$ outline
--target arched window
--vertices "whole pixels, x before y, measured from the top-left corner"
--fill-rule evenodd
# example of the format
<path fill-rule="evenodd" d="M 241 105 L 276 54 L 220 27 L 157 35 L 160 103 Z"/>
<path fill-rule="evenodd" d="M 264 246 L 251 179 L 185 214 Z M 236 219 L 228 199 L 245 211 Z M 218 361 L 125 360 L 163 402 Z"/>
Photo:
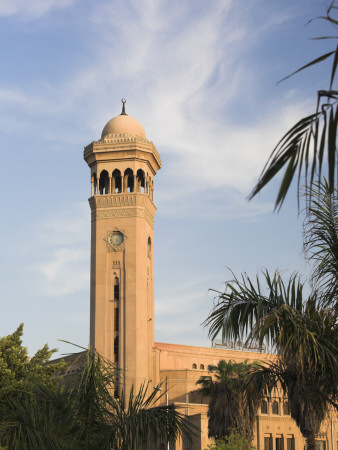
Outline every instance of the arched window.
<path fill-rule="evenodd" d="M 288 415 L 290 414 L 290 410 L 289 403 L 288 401 L 284 401 L 283 408 L 283 413 L 284 415 Z"/>
<path fill-rule="evenodd" d="M 142 169 L 138 169 L 137 172 L 137 192 L 140 192 L 145 193 L 145 175 L 143 170 Z"/>
<path fill-rule="evenodd" d="M 207 368 L 209 372 L 211 369 L 211 365 L 208 365 Z"/>
<path fill-rule="evenodd" d="M 272 414 L 279 414 L 279 403 L 277 401 L 273 401 L 272 404 Z"/>
<path fill-rule="evenodd" d="M 268 404 L 266 400 L 263 400 L 261 403 L 261 413 L 263 414 L 267 414 L 268 412 Z"/>
<path fill-rule="evenodd" d="M 151 246 L 152 248 L 151 243 L 151 239 L 152 238 L 148 237 L 147 248 L 148 257 L 150 258 L 151 256 L 151 251 L 152 249 Z"/>
<path fill-rule="evenodd" d="M 193 362 L 192 367 L 193 369 L 197 369 L 197 365 L 194 363 Z"/>
<path fill-rule="evenodd" d="M 204 370 L 204 364 L 201 364 L 200 367 L 200 369 Z"/>
<path fill-rule="evenodd" d="M 115 169 L 112 174 L 112 193 L 121 193 L 122 191 L 122 181 L 121 174 L 120 170 L 116 169 Z"/>
<path fill-rule="evenodd" d="M 133 171 L 129 168 L 125 170 L 124 175 L 124 192 L 134 192 L 134 180 Z"/>
<path fill-rule="evenodd" d="M 101 195 L 110 193 L 109 192 L 109 179 L 108 172 L 105 170 L 103 170 L 100 175 L 99 186 L 99 192 Z"/>

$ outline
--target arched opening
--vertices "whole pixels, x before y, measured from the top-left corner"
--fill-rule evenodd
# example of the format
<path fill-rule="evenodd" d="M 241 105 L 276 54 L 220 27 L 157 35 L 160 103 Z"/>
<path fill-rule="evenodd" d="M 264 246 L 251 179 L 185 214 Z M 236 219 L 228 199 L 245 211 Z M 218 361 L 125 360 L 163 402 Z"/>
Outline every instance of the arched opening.
<path fill-rule="evenodd" d="M 194 363 L 193 362 L 192 367 L 193 369 L 197 369 L 197 365 Z"/>
<path fill-rule="evenodd" d="M 107 171 L 105 170 L 103 170 L 100 175 L 99 186 L 99 192 L 101 195 L 108 194 L 109 192 L 109 176 Z"/>
<path fill-rule="evenodd" d="M 137 172 L 137 178 L 136 176 L 137 182 L 137 192 L 145 193 L 145 175 L 143 170 L 142 169 L 138 169 Z"/>
<path fill-rule="evenodd" d="M 151 252 L 152 248 L 150 247 L 152 247 L 151 243 L 151 239 L 152 238 L 148 237 L 147 248 L 148 253 L 148 257 L 151 257 Z"/>
<path fill-rule="evenodd" d="M 200 369 L 204 370 L 204 364 L 201 364 L 200 367 Z"/>
<path fill-rule="evenodd" d="M 119 289 L 119 281 L 118 277 L 115 277 L 114 282 L 114 299 L 115 301 L 119 301 L 119 294 L 120 296 Z"/>
<path fill-rule="evenodd" d="M 133 171 L 129 168 L 125 170 L 124 175 L 124 192 L 134 192 L 134 178 Z"/>
<path fill-rule="evenodd" d="M 121 193 L 122 191 L 122 179 L 120 170 L 116 169 L 115 169 L 112 174 L 112 193 Z"/>

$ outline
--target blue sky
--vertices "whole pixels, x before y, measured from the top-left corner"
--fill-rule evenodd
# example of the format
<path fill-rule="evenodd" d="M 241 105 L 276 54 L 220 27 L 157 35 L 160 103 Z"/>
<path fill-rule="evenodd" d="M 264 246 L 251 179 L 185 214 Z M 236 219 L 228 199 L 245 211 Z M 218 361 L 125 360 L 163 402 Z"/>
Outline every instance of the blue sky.
<path fill-rule="evenodd" d="M 222 290 L 224 281 L 232 277 L 227 268 L 254 275 L 262 268 L 284 270 L 287 276 L 296 270 L 305 275 L 307 270 L 302 258 L 302 216 L 298 216 L 295 192 L 291 192 L 281 212 L 272 214 L 278 179 L 249 204 L 246 199 L 274 146 L 288 127 L 315 108 L 315 91 L 328 86 L 328 67 L 327 63 L 277 85 L 278 80 L 330 48 L 330 42 L 308 40 L 329 31 L 319 20 L 305 27 L 308 20 L 324 13 L 330 2 L 317 0 L 282 1 L 256 0 L 240 2 L 233 0 L 156 1 L 152 0 L 81 0 L 2 0 L 0 7 L 0 47 L 2 66 L 0 77 L 0 122 L 2 165 L 1 277 L 2 299 L 0 335 L 11 333 L 21 321 L 25 323 L 24 342 L 31 354 L 46 342 L 62 352 L 73 351 L 60 338 L 87 347 L 89 339 L 89 298 L 90 214 L 87 200 L 90 194 L 89 170 L 82 158 L 83 147 L 100 136 L 105 123 L 120 112 L 122 96 L 127 99 L 127 113 L 140 121 L 161 155 L 163 165 L 155 180 L 155 202 L 158 208 L 155 223 L 155 337 L 158 341 L 210 346 L 206 332 L 200 325 L 212 307 L 213 295 L 208 289 Z"/>

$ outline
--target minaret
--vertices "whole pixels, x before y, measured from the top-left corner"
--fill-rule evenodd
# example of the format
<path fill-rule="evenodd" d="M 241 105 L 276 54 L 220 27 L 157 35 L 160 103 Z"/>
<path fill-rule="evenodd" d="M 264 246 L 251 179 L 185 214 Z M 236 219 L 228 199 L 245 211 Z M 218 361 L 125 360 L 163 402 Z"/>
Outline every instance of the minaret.
<path fill-rule="evenodd" d="M 84 158 L 91 170 L 91 196 L 89 200 L 91 211 L 91 278 L 90 301 L 90 344 L 104 357 L 116 362 L 125 374 L 124 392 L 128 392 L 133 383 L 137 389 L 142 382 L 153 379 L 152 349 L 154 344 L 154 292 L 153 231 L 156 208 L 154 202 L 154 177 L 161 164 L 160 156 L 152 142 L 146 139 L 144 128 L 137 120 L 127 115 L 125 111 L 125 100 L 123 99 L 122 113 L 108 122 L 103 129 L 101 139 L 86 146 L 84 150 Z"/>

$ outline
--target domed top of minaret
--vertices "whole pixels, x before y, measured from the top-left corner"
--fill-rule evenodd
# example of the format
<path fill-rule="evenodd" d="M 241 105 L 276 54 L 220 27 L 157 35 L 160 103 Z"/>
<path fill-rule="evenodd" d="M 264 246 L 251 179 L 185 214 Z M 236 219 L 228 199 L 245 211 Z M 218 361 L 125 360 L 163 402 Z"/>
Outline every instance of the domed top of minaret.
<path fill-rule="evenodd" d="M 132 117 L 127 115 L 125 111 L 125 106 L 126 100 L 122 99 L 123 106 L 122 111 L 120 115 L 113 118 L 106 124 L 102 132 L 101 139 L 104 139 L 106 136 L 115 134 L 122 134 L 126 133 L 133 136 L 137 136 L 145 138 L 145 131 L 143 127 L 139 121 Z"/>

